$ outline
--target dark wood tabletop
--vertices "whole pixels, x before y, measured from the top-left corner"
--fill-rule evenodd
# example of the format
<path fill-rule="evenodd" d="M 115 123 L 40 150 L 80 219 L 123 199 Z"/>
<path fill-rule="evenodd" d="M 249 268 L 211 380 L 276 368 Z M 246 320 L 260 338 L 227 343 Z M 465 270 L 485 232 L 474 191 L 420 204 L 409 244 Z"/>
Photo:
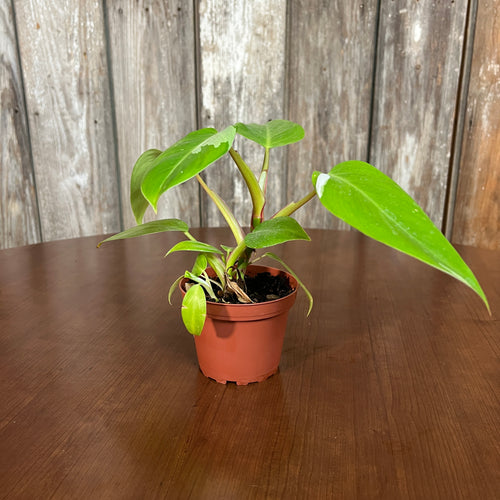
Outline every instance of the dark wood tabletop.
<path fill-rule="evenodd" d="M 172 233 L 110 243 L 96 250 L 97 237 L 73 239 L 0 251 L 0 498 L 48 498 L 355 499 L 359 498 L 494 499 L 500 490 L 499 420 L 500 252 L 458 247 L 482 284 L 492 309 L 492 317 L 471 290 L 445 275 L 354 232 L 311 230 L 312 242 L 292 242 L 276 249 L 310 288 L 316 300 L 313 312 L 306 318 L 307 298 L 300 292 L 290 315 L 279 372 L 265 382 L 243 386 L 217 384 L 198 371 L 193 339 L 184 329 L 180 315 L 180 298 L 176 294 L 173 307 L 167 303 L 168 287 L 192 263 L 192 255 L 176 253 L 164 259 L 163 254 L 180 237 Z M 219 237 L 231 244 L 227 231 L 192 231 L 202 240 L 215 243 Z"/>

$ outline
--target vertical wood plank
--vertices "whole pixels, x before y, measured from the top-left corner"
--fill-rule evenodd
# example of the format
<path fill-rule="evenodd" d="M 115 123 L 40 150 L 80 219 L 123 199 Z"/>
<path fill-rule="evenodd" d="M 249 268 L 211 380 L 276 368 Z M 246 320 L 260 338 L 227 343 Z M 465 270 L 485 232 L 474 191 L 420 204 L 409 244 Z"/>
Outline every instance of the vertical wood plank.
<path fill-rule="evenodd" d="M 201 0 L 199 6 L 201 81 L 201 126 L 213 126 L 219 130 L 238 121 L 257 123 L 264 123 L 271 119 L 284 118 L 285 48 L 286 42 L 286 2 L 282 0 L 270 2 L 265 0 Z M 249 197 L 234 165 L 227 159 L 209 168 L 205 175 L 209 186 L 225 199 L 243 225 L 250 225 L 251 208 Z M 272 215 L 285 202 L 285 167 L 282 147 L 271 151 L 268 191 L 272 194 L 266 207 L 266 216 Z M 238 137 L 235 147 L 253 170 L 257 173 L 262 165 L 263 148 Z M 204 225 L 219 225 L 224 223 L 213 204 L 204 196 Z"/>
<path fill-rule="evenodd" d="M 41 0 L 14 0 L 18 29 L 34 164 L 43 237 L 48 240 L 111 232 L 119 229 L 119 203 L 107 64 L 102 5 L 98 0 L 61 1 L 54 3 Z"/>
<path fill-rule="evenodd" d="M 299 0 L 290 3 L 289 41 L 290 45 L 289 96 L 289 117 L 305 126 L 306 138 L 290 148 L 288 159 L 288 201 L 296 201 L 312 189 L 311 175 L 314 170 L 327 172 L 337 163 L 351 159 L 366 160 L 368 156 L 371 93 L 373 76 L 374 47 L 377 13 L 377 1 L 351 2 L 336 1 L 328 2 Z M 297 212 L 297 219 L 307 227 L 340 228 L 348 227 L 324 209 L 317 199 Z"/>
<path fill-rule="evenodd" d="M 39 242 L 41 238 L 39 224 L 35 185 L 30 155 L 29 137 L 23 91 L 22 79 L 18 56 L 14 16 L 11 1 L 0 2 L 0 166 L 0 248 L 7 248 Z"/>
<path fill-rule="evenodd" d="M 439 228 L 442 224 L 450 163 L 457 94 L 460 74 L 467 9 L 467 0 L 457 0 L 453 2 L 416 2 L 412 0 L 397 2 L 382 0 L 379 31 L 376 82 L 374 97 L 374 114 L 370 161 L 390 176 L 415 198 Z"/>
<path fill-rule="evenodd" d="M 130 176 L 136 160 L 143 151 L 152 148 L 164 150 L 196 127 L 195 37 L 193 3 L 177 0 L 142 0 L 138 2 L 133 0 L 107 2 L 107 9 L 117 130 L 118 154 L 122 182 L 121 186 L 124 226 L 129 227 L 135 224 L 129 201 L 130 193 Z M 199 191 L 196 181 L 190 181 L 166 193 L 159 202 L 158 218 L 179 217 L 192 226 L 200 226 Z M 146 216 L 146 221 L 155 218 L 151 209 Z"/>
<path fill-rule="evenodd" d="M 500 249 L 500 4 L 493 2 L 478 2 L 472 63 L 465 119 L 465 127 L 462 145 L 462 151 L 457 192 L 453 217 L 452 242 L 494 249 Z"/>

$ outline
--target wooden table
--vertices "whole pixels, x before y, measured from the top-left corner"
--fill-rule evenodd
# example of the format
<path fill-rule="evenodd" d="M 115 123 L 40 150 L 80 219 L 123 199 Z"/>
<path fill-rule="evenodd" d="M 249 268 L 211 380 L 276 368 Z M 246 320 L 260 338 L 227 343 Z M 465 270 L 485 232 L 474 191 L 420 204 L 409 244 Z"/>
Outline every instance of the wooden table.
<path fill-rule="evenodd" d="M 160 235 L 111 243 L 96 250 L 97 236 L 0 251 L 0 498 L 171 498 L 234 499 L 257 498 L 309 499 L 404 498 L 427 499 L 494 499 L 500 490 L 498 437 L 499 410 L 500 252 L 459 247 L 488 294 L 493 313 L 491 318 L 474 293 L 445 275 L 353 232 L 310 230 L 313 242 L 290 243 L 277 250 L 309 285 L 316 299 L 311 317 L 306 317 L 307 300 L 301 292 L 290 316 L 279 373 L 262 383 L 247 386 L 223 385 L 205 378 L 198 370 L 193 340 L 181 324 L 178 295 L 172 308 L 165 299 L 169 285 L 192 261 L 192 255 L 178 253 L 163 260 L 162 256 L 179 235 Z M 207 242 L 216 242 L 204 229 L 194 233 Z M 226 230 L 215 230 L 215 237 L 228 236 Z"/>

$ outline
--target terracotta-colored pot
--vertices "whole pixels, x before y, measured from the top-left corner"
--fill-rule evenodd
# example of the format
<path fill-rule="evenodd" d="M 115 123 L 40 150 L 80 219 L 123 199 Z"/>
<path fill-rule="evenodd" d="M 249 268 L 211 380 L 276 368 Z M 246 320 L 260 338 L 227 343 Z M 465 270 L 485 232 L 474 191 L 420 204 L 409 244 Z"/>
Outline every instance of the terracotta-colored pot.
<path fill-rule="evenodd" d="M 248 304 L 228 304 L 207 302 L 207 317 L 201 335 L 194 337 L 199 366 L 204 375 L 220 383 L 235 382 L 239 385 L 263 381 L 277 372 L 280 360 L 288 313 L 296 299 L 297 283 L 293 277 L 284 271 L 269 267 L 251 265 L 247 270 L 247 274 L 252 276 L 266 271 L 275 276 L 281 274 L 287 276 L 294 291 L 286 297 L 262 303 Z M 183 293 L 185 280 L 181 280 L 180 286 Z"/>

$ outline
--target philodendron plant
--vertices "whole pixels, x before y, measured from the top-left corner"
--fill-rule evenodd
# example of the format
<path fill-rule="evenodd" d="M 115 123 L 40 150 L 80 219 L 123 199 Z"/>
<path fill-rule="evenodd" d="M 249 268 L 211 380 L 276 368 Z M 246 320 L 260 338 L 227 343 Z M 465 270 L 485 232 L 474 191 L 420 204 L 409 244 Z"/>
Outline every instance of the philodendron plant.
<path fill-rule="evenodd" d="M 182 317 L 187 330 L 196 336 L 201 333 L 206 318 L 206 301 L 223 302 L 228 295 L 235 294 L 240 302 L 251 302 L 245 291 L 244 280 L 245 270 L 249 264 L 265 256 L 279 262 L 297 281 L 309 298 L 309 315 L 313 302 L 312 296 L 290 267 L 275 254 L 267 251 L 258 257 L 254 255 L 256 249 L 266 249 L 291 240 L 309 240 L 307 233 L 291 215 L 316 196 L 327 210 L 364 234 L 442 271 L 465 283 L 479 295 L 489 310 L 487 299 L 474 275 L 454 248 L 411 197 L 391 179 L 371 165 L 361 161 L 348 161 L 338 164 L 326 173 L 315 171 L 312 175 L 311 191 L 302 198 L 285 206 L 269 218 L 263 218 L 266 202 L 271 149 L 294 143 L 304 138 L 304 130 L 300 125 L 286 120 L 273 120 L 263 125 L 236 123 L 219 132 L 213 128 L 204 128 L 190 133 L 163 152 L 156 149 L 147 150 L 139 157 L 132 172 L 130 202 L 138 225 L 106 239 L 102 242 L 167 231 L 179 231 L 187 238 L 170 248 L 166 255 L 179 251 L 193 252 L 195 256 L 193 268 L 188 270 L 171 286 L 168 296 L 169 300 L 180 280 L 186 276 L 191 284 L 182 300 Z M 197 240 L 191 235 L 187 224 L 179 219 L 166 219 L 143 223 L 145 212 L 150 204 L 156 212 L 159 199 L 164 192 L 192 178 L 196 179 L 223 215 L 234 237 L 234 245 L 217 247 Z M 226 154 L 230 155 L 250 193 L 249 216 L 250 229 L 246 232 L 223 199 L 204 182 L 200 173 Z M 232 146 L 237 133 L 263 147 L 263 162 L 257 177 Z M 207 271 L 208 266 L 212 268 L 217 278 L 210 277 Z"/>

